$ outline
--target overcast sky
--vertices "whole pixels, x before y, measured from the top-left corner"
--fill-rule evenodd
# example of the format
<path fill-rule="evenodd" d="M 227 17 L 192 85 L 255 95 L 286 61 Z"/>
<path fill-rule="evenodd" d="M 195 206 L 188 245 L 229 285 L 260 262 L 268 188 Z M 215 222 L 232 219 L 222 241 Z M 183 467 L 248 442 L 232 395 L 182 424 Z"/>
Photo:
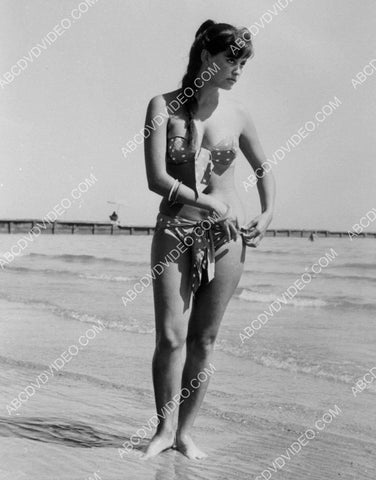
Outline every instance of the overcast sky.
<path fill-rule="evenodd" d="M 355 89 L 351 81 L 376 55 L 376 2 L 369 0 L 279 0 L 286 8 L 280 11 L 273 0 L 241 0 L 229 2 L 214 0 L 100 0 L 48 45 L 37 58 L 30 52 L 63 18 L 70 18 L 79 1 L 63 0 L 2 0 L 0 4 L 0 73 L 2 81 L 0 91 L 0 119 L 1 137 L 0 218 L 41 218 L 63 199 L 83 180 L 93 173 L 98 180 L 60 219 L 105 221 L 113 208 L 107 201 L 121 202 L 120 219 L 125 224 L 154 224 L 161 197 L 148 191 L 142 145 L 124 159 L 121 149 L 143 126 L 148 101 L 155 95 L 178 88 L 186 68 L 189 50 L 198 26 L 207 19 L 248 27 L 253 25 L 255 56 L 246 66 L 240 81 L 229 94 L 245 103 L 252 114 L 268 159 L 302 127 L 327 103 L 337 97 L 342 104 L 272 168 L 277 182 L 277 204 L 272 227 L 326 228 L 347 230 L 375 205 L 375 150 L 376 73 Z M 250 218 L 260 212 L 256 188 L 245 189 L 243 183 L 252 171 L 241 153 L 237 159 L 236 184 Z M 24 56 L 26 69 L 6 83 L 4 74 Z M 278 15 L 264 13 L 273 8 Z"/>

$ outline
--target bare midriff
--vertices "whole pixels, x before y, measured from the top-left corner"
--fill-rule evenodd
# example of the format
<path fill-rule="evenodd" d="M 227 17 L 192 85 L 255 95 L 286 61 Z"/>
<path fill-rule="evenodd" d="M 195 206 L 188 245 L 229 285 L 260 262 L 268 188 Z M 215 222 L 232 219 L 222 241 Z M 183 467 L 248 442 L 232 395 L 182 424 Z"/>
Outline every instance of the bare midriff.
<path fill-rule="evenodd" d="M 229 167 L 216 166 L 212 171 L 209 183 L 203 192 L 204 194 L 212 196 L 221 201 L 231 206 L 233 216 L 238 219 L 239 225 L 243 225 L 245 221 L 245 211 L 239 195 L 235 187 L 234 176 L 235 164 L 236 158 Z M 165 197 L 161 200 L 159 211 L 164 214 L 173 217 L 177 215 L 186 218 L 199 221 L 209 216 L 209 210 L 186 204 L 178 203 L 171 206 Z M 167 173 L 175 178 L 179 179 L 186 186 L 194 190 L 194 164 L 190 163 L 175 165 L 167 164 Z"/>

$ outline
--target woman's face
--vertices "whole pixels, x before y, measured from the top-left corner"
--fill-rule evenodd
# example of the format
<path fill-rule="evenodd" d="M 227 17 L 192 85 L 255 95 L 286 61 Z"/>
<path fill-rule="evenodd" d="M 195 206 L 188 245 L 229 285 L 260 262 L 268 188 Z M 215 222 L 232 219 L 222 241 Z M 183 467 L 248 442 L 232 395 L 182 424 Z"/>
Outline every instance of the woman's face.
<path fill-rule="evenodd" d="M 208 57 L 208 61 L 210 69 L 209 71 L 213 72 L 211 80 L 213 85 L 223 89 L 230 90 L 238 80 L 248 59 L 246 58 L 242 58 L 236 59 L 227 55 L 224 51 Z"/>

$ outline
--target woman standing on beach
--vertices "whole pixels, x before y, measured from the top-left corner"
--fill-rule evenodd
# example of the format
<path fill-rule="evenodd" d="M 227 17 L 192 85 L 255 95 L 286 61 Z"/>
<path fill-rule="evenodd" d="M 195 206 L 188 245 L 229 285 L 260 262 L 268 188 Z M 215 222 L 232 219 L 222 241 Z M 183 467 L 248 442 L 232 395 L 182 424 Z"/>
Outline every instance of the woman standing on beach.
<path fill-rule="evenodd" d="M 239 282 L 244 266 L 246 245 L 256 247 L 264 235 L 272 217 L 275 189 L 272 173 L 262 170 L 265 157 L 249 114 L 243 106 L 227 98 L 223 91 L 230 90 L 237 81 L 246 62 L 253 54 L 250 32 L 246 28 L 238 29 L 228 24 L 207 20 L 199 28 L 190 51 L 188 67 L 180 89 L 153 97 L 148 105 L 145 127 L 156 124 L 153 120 L 157 115 L 165 120 L 145 140 L 145 158 L 149 188 L 163 197 L 161 202 L 151 249 L 151 264 L 155 265 L 167 257 L 172 261 L 153 281 L 156 334 L 156 346 L 153 359 L 153 379 L 157 413 L 160 420 L 157 430 L 146 451 L 145 458 L 154 456 L 172 446 L 193 460 L 207 456 L 193 442 L 190 431 L 207 389 L 208 382 L 192 382 L 209 365 L 220 324 L 227 306 Z M 262 213 L 245 226 L 245 213 L 234 184 L 234 163 L 239 147 L 253 169 L 258 169 L 258 189 Z M 179 413 L 176 427 L 174 412 L 164 407 L 174 398 L 179 400 Z M 171 114 L 166 114 L 171 102 L 180 100 L 180 107 Z M 186 344 L 186 360 L 183 368 L 181 351 Z M 168 254 L 175 251 L 174 261 Z M 183 390 L 189 394 L 179 397 Z"/>

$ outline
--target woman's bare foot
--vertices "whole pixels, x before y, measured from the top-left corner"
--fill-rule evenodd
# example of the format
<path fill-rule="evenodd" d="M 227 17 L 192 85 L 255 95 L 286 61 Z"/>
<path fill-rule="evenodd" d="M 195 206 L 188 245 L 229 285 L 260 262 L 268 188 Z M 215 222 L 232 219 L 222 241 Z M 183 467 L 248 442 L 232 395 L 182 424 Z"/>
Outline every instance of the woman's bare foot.
<path fill-rule="evenodd" d="M 181 434 L 176 436 L 176 449 L 182 453 L 190 459 L 200 460 L 207 457 L 207 454 L 200 450 L 195 444 L 190 436 L 186 434 L 181 436 Z"/>
<path fill-rule="evenodd" d="M 160 433 L 156 433 L 150 442 L 147 448 L 145 453 L 142 458 L 145 460 L 154 457 L 163 451 L 173 447 L 174 441 L 174 432 L 168 433 Z"/>

